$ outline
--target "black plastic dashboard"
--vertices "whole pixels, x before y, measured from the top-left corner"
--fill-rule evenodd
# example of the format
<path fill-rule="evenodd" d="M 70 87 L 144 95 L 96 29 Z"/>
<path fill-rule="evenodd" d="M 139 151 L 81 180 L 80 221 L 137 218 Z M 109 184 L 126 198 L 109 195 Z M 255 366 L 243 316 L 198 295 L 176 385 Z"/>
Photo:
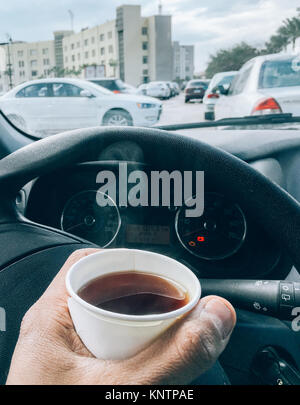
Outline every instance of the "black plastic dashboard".
<path fill-rule="evenodd" d="M 57 229 L 65 230 L 100 246 L 136 248 L 155 251 L 172 257 L 186 264 L 194 270 L 199 277 L 220 278 L 281 278 L 282 275 L 286 275 L 291 267 L 290 261 L 286 255 L 280 248 L 264 231 L 256 222 L 254 218 L 248 213 L 247 206 L 239 207 L 245 220 L 245 233 L 241 242 L 236 250 L 218 259 L 208 259 L 192 253 L 194 251 L 184 244 L 177 226 L 179 208 L 174 206 L 145 207 L 117 206 L 120 217 L 120 225 L 112 233 L 113 217 L 109 224 L 105 223 L 92 232 L 76 229 L 76 225 L 66 230 L 63 225 L 64 217 L 67 209 L 69 215 L 67 219 L 71 221 L 86 212 L 82 218 L 87 221 L 91 216 L 89 211 L 90 207 L 85 198 L 92 192 L 96 193 L 99 187 L 96 181 L 97 176 L 100 171 L 107 170 L 114 172 L 117 180 L 118 176 L 119 165 L 117 161 L 102 161 L 81 164 L 40 177 L 32 184 L 25 215 L 30 220 Z M 139 169 L 149 173 L 154 169 L 142 163 L 127 162 L 128 174 L 132 171 Z M 205 193 L 211 196 L 220 195 L 213 185 L 205 184 Z M 189 223 L 187 234 L 191 234 L 191 238 L 198 234 L 193 223 Z M 236 204 L 225 196 L 227 203 L 227 209 Z M 222 249 L 221 245 L 222 241 L 216 240 L 214 248 Z M 98 207 L 100 217 L 106 214 L 101 207 Z M 228 223 L 237 222 L 236 218 L 230 218 Z M 231 229 L 225 229 L 227 233 L 235 235 Z M 226 215 L 222 210 L 221 215 Z M 196 234 L 192 235 L 195 230 Z"/>

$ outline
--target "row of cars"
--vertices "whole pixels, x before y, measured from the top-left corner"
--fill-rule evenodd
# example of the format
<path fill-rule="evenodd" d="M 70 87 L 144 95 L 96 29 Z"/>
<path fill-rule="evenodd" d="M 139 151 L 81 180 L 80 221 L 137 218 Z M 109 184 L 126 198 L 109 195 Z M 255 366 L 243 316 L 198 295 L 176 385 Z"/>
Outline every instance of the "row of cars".
<path fill-rule="evenodd" d="M 241 69 L 237 71 L 219 73 L 213 77 L 208 87 L 203 100 L 205 119 L 218 119 L 273 114 L 287 113 L 295 115 L 299 115 L 300 111 L 300 55 L 276 54 L 255 57 L 244 64 Z"/>

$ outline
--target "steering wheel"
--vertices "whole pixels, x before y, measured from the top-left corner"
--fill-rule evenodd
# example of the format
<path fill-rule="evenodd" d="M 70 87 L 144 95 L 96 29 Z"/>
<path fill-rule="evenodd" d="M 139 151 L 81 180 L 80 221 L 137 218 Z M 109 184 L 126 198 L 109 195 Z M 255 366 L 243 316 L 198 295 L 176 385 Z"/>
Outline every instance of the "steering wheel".
<path fill-rule="evenodd" d="M 300 267 L 300 250 L 298 244 L 300 237 L 300 205 L 289 194 L 241 160 L 217 148 L 188 137 L 159 130 L 128 127 L 109 127 L 77 130 L 49 137 L 31 144 L 11 154 L 0 161 L 0 242 L 1 249 L 0 268 L 0 306 L 6 310 L 6 332 L 0 332 L 0 382 L 4 382 L 16 341 L 22 317 L 27 310 L 42 294 L 71 252 L 79 248 L 95 246 L 72 235 L 28 221 L 17 212 L 15 202 L 16 196 L 25 184 L 38 177 L 59 169 L 87 161 L 97 160 L 101 151 L 114 143 L 126 140 L 137 143 L 144 152 L 146 162 L 157 168 L 173 170 L 204 170 L 206 184 L 213 184 L 216 189 L 231 197 L 249 212 L 272 238 L 288 252 L 295 266 Z"/>

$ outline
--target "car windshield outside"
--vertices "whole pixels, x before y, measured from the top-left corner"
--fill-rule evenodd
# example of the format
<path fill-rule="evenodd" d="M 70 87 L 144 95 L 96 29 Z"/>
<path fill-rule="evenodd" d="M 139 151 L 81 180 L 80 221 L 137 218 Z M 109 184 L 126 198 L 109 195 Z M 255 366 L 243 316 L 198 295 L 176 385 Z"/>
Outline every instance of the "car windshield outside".
<path fill-rule="evenodd" d="M 259 88 L 289 87 L 300 86 L 300 57 L 291 57 L 286 59 L 278 61 L 267 61 L 263 63 L 260 74 L 259 83 Z"/>
<path fill-rule="evenodd" d="M 104 5 L 96 0 L 89 0 L 88 5 L 82 0 L 53 1 L 36 7 L 34 0 L 28 0 L 26 6 L 14 1 L 2 12 L 2 29 L 0 33 L 0 109 L 9 121 L 24 132 L 39 138 L 78 128 L 109 125 L 123 125 L 147 127 L 160 127 L 201 123 L 202 128 L 211 121 L 227 118 L 237 118 L 273 114 L 291 114 L 295 117 L 300 116 L 300 11 L 296 0 L 287 0 L 284 6 L 276 0 L 261 0 L 257 2 L 235 2 L 229 6 L 225 0 L 212 4 L 205 0 L 201 6 L 197 2 L 183 0 L 154 2 L 143 0 L 128 4 L 118 0 Z M 271 127 L 280 128 L 273 121 Z M 19 21 L 19 14 L 26 17 Z"/>

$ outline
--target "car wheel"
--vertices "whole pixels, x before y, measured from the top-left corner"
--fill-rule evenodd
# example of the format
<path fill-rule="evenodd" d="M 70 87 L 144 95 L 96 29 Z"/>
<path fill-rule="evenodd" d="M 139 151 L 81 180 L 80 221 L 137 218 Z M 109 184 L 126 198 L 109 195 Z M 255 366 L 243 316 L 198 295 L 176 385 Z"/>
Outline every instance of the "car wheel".
<path fill-rule="evenodd" d="M 191 100 L 189 98 L 185 98 L 185 103 L 187 103 Z"/>
<path fill-rule="evenodd" d="M 128 112 L 123 110 L 111 110 L 106 113 L 103 119 L 103 125 L 108 126 L 132 126 L 133 124 L 132 118 Z"/>

